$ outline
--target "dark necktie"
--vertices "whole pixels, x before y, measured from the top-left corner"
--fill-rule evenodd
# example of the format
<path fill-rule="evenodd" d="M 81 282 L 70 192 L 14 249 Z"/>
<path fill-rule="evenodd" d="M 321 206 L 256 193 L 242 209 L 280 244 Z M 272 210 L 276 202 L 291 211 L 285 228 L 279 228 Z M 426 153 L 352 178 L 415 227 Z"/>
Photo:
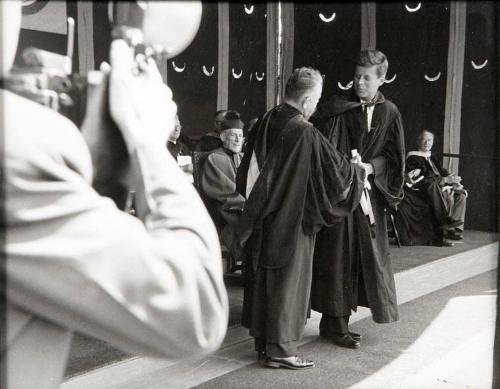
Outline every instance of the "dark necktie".
<path fill-rule="evenodd" d="M 368 105 L 362 105 L 362 109 L 364 118 L 364 122 L 366 130 L 369 132 L 370 128 L 369 130 L 368 115 Z"/>
<path fill-rule="evenodd" d="M 434 174 L 439 176 L 440 175 L 439 171 L 432 161 L 430 157 L 428 157 L 426 158 L 430 165 L 432 170 L 434 173 Z"/>

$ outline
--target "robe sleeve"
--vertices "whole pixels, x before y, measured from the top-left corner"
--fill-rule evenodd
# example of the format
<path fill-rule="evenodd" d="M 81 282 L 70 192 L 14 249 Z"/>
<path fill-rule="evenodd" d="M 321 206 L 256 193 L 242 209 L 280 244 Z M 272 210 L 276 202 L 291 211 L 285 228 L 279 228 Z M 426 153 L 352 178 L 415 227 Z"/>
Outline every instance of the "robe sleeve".
<path fill-rule="evenodd" d="M 368 161 L 374 166 L 374 183 L 385 198 L 386 204 L 390 207 L 395 207 L 399 204 L 403 197 L 403 189 L 405 169 L 405 153 L 403 123 L 399 111 L 394 107 L 396 111 L 393 121 L 389 124 L 386 137 L 380 153 Z"/>
<path fill-rule="evenodd" d="M 201 186 L 206 195 L 221 204 L 221 210 L 240 210 L 244 208 L 245 199 L 236 189 L 236 185 L 235 181 L 236 177 L 236 173 L 227 157 L 220 155 L 217 153 L 213 153 L 209 155 L 205 164 L 201 180 Z"/>
<path fill-rule="evenodd" d="M 365 172 L 359 165 L 350 163 L 347 157 L 335 148 L 320 132 L 313 128 L 312 137 L 311 168 L 308 181 L 308 186 L 303 223 L 305 233 L 316 233 L 323 227 L 330 226 L 344 216 L 353 211 L 359 203 L 364 186 Z"/>
<path fill-rule="evenodd" d="M 435 183 L 441 186 L 444 182 L 441 176 L 436 176 L 433 171 L 429 168 L 425 162 L 425 159 L 422 157 L 412 155 L 407 158 L 406 163 L 407 164 L 406 169 L 408 172 L 412 170 L 418 169 L 422 170 L 420 174 L 424 177 L 421 180 L 413 185 L 413 188 L 420 190 L 425 190 L 431 185 Z"/>

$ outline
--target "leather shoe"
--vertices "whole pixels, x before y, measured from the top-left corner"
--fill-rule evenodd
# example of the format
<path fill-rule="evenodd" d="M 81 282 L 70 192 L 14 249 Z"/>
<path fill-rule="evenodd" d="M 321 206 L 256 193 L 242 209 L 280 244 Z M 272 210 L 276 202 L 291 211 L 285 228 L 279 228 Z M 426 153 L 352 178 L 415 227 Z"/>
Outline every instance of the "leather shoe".
<path fill-rule="evenodd" d="M 446 236 L 448 239 L 455 240 L 462 240 L 463 238 L 463 234 L 459 232 L 455 231 L 449 231 Z"/>
<path fill-rule="evenodd" d="M 309 360 L 303 359 L 297 356 L 293 356 L 291 357 L 281 358 L 275 357 L 271 357 L 267 358 L 264 364 L 266 367 L 277 368 L 282 367 L 295 370 L 302 370 L 312 368 L 315 366 L 314 362 Z"/>
<path fill-rule="evenodd" d="M 349 331 L 348 333 L 351 337 L 352 338 L 357 341 L 360 341 L 362 337 L 361 334 Z M 327 339 L 331 337 L 327 331 L 320 329 L 319 334 L 322 337 L 327 338 Z"/>
<path fill-rule="evenodd" d="M 349 348 L 354 349 L 360 348 L 360 343 L 359 341 L 354 339 L 348 334 L 332 334 L 329 338 L 333 343 L 341 347 Z"/>

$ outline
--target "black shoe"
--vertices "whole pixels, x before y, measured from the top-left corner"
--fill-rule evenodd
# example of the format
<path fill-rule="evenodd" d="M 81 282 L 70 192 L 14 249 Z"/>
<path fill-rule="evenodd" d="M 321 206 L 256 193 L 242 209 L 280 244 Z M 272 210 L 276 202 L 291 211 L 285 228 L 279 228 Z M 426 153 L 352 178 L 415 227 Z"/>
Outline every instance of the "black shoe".
<path fill-rule="evenodd" d="M 449 231 L 446 236 L 448 239 L 455 240 L 462 240 L 463 238 L 463 234 L 459 232 L 455 231 Z"/>
<path fill-rule="evenodd" d="M 349 348 L 354 349 L 360 348 L 360 343 L 359 341 L 354 339 L 348 334 L 332 334 L 329 338 L 333 343 L 341 347 Z"/>
<path fill-rule="evenodd" d="M 273 357 L 267 358 L 264 364 L 266 367 L 277 368 L 282 367 L 295 370 L 302 370 L 312 368 L 315 366 L 314 362 L 309 360 L 303 359 L 297 356 L 282 358 Z"/>
<path fill-rule="evenodd" d="M 360 341 L 362 337 L 362 335 L 354 332 L 349 331 L 348 333 L 351 337 L 353 339 L 357 341 Z M 327 331 L 320 329 L 319 334 L 320 336 L 328 339 L 332 337 L 331 336 Z"/>

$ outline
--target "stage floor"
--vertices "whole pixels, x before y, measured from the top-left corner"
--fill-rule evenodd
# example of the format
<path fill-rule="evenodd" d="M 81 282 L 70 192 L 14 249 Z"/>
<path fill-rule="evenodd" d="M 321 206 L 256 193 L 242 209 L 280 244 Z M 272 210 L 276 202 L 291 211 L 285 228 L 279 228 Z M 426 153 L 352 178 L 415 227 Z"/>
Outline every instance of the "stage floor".
<path fill-rule="evenodd" d="M 499 240 L 498 234 L 467 230 L 464 234 L 464 241 L 457 241 L 453 247 L 415 246 L 399 248 L 391 244 L 391 257 L 394 273 L 400 273 L 425 264 L 484 246 Z M 105 366 L 128 358 L 128 355 L 112 347 L 105 342 L 75 333 L 71 348 L 66 373 L 66 378 L 70 378 L 97 368 Z M 230 309 L 229 327 L 239 327 L 243 296 L 243 288 L 237 280 L 227 279 L 227 285 Z"/>

